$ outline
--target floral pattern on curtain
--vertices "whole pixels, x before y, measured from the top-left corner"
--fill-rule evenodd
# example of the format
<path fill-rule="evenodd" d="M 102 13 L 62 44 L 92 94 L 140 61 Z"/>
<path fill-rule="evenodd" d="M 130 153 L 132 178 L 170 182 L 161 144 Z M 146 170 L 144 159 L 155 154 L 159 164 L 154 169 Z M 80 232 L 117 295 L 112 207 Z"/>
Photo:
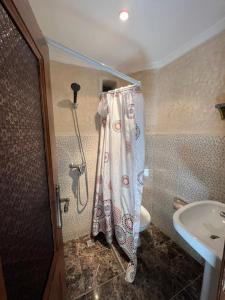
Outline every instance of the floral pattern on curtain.
<path fill-rule="evenodd" d="M 130 86 L 105 93 L 101 95 L 98 111 L 101 117 L 101 128 L 96 182 L 94 211 L 93 216 L 93 235 L 95 236 L 100 232 L 104 233 L 108 243 L 112 243 L 114 234 L 117 241 L 130 260 L 126 273 L 126 281 L 133 282 L 136 273 L 137 263 L 137 259 L 136 254 L 139 235 L 141 202 L 142 198 L 144 167 L 144 129 L 143 106 L 143 97 L 139 87 L 135 86 Z"/>

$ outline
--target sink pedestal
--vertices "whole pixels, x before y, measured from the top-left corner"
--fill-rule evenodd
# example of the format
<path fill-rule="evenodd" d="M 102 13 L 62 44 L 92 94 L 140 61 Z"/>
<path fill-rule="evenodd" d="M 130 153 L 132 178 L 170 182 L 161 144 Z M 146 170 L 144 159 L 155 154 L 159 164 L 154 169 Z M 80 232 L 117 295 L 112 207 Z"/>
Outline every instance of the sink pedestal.
<path fill-rule="evenodd" d="M 216 300 L 217 298 L 217 290 L 219 282 L 220 266 L 214 267 L 213 267 L 206 261 L 205 263 L 203 280 L 201 292 L 201 296 L 200 300 Z"/>

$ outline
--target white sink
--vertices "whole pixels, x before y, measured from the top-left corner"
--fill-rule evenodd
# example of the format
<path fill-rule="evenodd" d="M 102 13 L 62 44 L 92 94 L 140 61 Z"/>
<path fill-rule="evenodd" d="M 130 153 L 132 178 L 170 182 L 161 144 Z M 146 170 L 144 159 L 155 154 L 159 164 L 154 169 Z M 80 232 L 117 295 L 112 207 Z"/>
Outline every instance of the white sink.
<path fill-rule="evenodd" d="M 215 201 L 205 200 L 207 201 L 200 201 L 189 204 L 186 205 L 175 212 L 173 218 L 173 223 L 176 230 L 189 245 L 205 259 L 205 267 L 201 299 L 209 299 L 211 300 L 216 299 L 216 289 L 219 276 L 220 265 L 222 260 L 225 237 L 225 215 L 224 217 L 220 215 L 221 212 L 225 212 L 225 204 Z"/>
<path fill-rule="evenodd" d="M 174 227 L 187 243 L 193 247 L 212 267 L 216 267 L 216 265 L 221 263 L 225 238 L 225 217 L 220 216 L 220 212 L 225 210 L 225 204 L 215 201 L 208 201 L 200 201 L 189 204 L 177 210 L 174 215 L 173 218 Z"/>

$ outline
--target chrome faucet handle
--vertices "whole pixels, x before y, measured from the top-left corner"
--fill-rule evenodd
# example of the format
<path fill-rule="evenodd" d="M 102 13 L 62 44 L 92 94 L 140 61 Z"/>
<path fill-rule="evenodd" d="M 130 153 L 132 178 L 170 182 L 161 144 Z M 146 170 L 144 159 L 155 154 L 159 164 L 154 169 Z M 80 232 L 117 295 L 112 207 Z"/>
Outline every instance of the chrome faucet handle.
<path fill-rule="evenodd" d="M 78 167 L 79 166 L 73 163 L 70 163 L 69 166 L 70 169 L 77 169 Z"/>
<path fill-rule="evenodd" d="M 78 170 L 80 175 L 81 175 L 85 172 L 86 166 L 86 164 L 84 163 L 79 164 L 79 165 L 72 163 L 71 164 L 70 162 L 69 167 L 71 170 L 76 170 L 76 171 Z"/>

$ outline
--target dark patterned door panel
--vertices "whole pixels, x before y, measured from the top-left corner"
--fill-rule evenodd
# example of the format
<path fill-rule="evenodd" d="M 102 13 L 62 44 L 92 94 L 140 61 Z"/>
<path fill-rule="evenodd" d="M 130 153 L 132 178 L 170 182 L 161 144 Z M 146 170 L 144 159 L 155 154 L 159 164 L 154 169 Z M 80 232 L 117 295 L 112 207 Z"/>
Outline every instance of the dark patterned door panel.
<path fill-rule="evenodd" d="M 46 164 L 43 126 L 39 80 L 39 68 L 37 59 L 8 15 L 4 7 L 0 3 L 0 256 L 2 260 L 8 299 L 41 299 L 48 275 L 53 255 L 53 243 Z"/>

